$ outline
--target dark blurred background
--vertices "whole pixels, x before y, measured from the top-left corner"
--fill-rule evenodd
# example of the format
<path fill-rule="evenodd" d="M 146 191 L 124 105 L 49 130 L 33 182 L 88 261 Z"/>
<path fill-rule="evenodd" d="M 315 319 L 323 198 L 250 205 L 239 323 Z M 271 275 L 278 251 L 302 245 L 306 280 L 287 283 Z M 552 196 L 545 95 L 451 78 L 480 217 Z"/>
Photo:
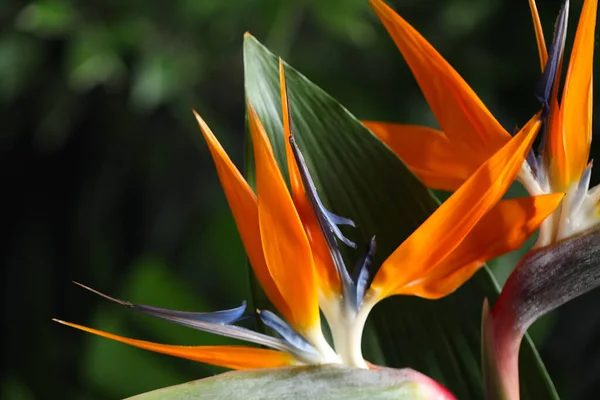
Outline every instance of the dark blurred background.
<path fill-rule="evenodd" d="M 132 337 L 174 344 L 224 343 L 224 339 L 134 314 L 72 285 L 72 279 L 124 299 L 163 307 L 201 311 L 235 306 L 249 296 L 243 250 L 206 147 L 197 147 L 192 137 L 199 133 L 190 109 L 194 108 L 204 117 L 237 164 L 241 166 L 244 123 L 242 35 L 247 30 L 340 101 L 359 118 L 435 124 L 405 63 L 365 0 L 183 0 L 176 2 L 139 0 L 44 0 L 32 1 L 2 0 L 0 4 L 0 167 L 3 189 L 1 258 L 3 275 L 1 399 L 117 399 L 213 374 L 220 369 L 124 346 L 52 323 L 51 318 L 56 317 Z M 532 93 L 540 72 L 527 0 L 395 0 L 392 5 L 436 46 L 467 80 L 508 130 L 524 123 L 538 107 Z M 561 395 L 567 399 L 595 398 L 600 386 L 600 317 L 597 306 L 600 294 L 596 291 L 573 302 L 531 328 Z M 561 0 L 545 0 L 538 6 L 549 38 Z M 516 253 L 491 263 L 501 281 L 519 257 Z M 572 0 L 570 41 L 583 0 Z"/>

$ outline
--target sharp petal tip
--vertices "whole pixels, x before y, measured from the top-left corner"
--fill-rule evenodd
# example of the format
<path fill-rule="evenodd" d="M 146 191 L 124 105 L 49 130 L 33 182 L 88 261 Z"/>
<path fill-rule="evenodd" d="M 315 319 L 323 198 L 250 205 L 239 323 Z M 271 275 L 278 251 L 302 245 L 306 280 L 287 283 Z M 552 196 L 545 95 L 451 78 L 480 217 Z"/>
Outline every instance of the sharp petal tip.
<path fill-rule="evenodd" d="M 246 98 L 246 105 L 248 109 L 249 112 L 255 113 L 254 109 L 250 101 L 250 99 Z"/>
<path fill-rule="evenodd" d="M 192 111 L 195 117 L 198 124 L 199 124 L 200 128 L 202 131 L 203 132 L 207 129 L 207 125 L 203 118 L 201 117 L 199 113 L 192 109 Z"/>
<path fill-rule="evenodd" d="M 135 307 L 133 306 L 135 305 L 130 302 L 122 300 L 112 297 L 92 288 L 82 284 L 74 281 L 73 283 L 74 283 L 83 288 L 89 291 L 106 299 L 125 306 L 130 307 Z"/>
<path fill-rule="evenodd" d="M 73 281 L 71 282 L 85 289 L 90 290 L 92 290 L 89 287 L 81 283 L 76 281 Z"/>

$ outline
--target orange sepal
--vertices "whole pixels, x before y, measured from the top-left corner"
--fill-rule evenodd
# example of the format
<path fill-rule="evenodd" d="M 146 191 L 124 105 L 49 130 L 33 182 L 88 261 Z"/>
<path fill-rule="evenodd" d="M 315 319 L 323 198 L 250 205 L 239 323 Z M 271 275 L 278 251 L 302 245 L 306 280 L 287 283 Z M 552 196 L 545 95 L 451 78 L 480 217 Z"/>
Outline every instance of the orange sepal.
<path fill-rule="evenodd" d="M 340 291 L 340 282 L 339 277 L 332 260 L 327 244 L 320 227 L 314 211 L 305 192 L 299 170 L 295 160 L 289 140 L 291 136 L 291 117 L 287 92 L 287 88 L 284 69 L 281 58 L 279 62 L 280 80 L 280 86 L 282 106 L 282 115 L 286 147 L 286 155 L 291 187 L 292 197 L 296 208 L 311 246 L 312 250 L 316 274 L 319 281 L 319 288 L 326 296 L 339 295 Z"/>
<path fill-rule="evenodd" d="M 377 292 L 380 298 L 402 292 L 404 287 L 427 276 L 431 272 L 453 252 L 481 219 L 501 198 L 510 186 L 521 167 L 541 124 L 538 117 L 529 121 L 520 132 L 486 162 L 406 240 L 401 244 L 383 264 L 374 279 L 371 288 Z"/>
<path fill-rule="evenodd" d="M 427 187 L 440 190 L 454 191 L 464 183 L 481 164 L 486 161 L 486 154 L 474 151 L 459 141 L 451 141 L 445 133 L 439 130 L 422 126 L 390 123 L 369 121 L 360 121 L 395 153 Z"/>
<path fill-rule="evenodd" d="M 471 88 L 443 57 L 410 25 L 381 0 L 369 0 L 372 7 L 386 28 L 404 57 L 419 85 L 441 128 L 450 140 L 468 144 L 471 149 L 484 154 L 486 159 L 492 155 L 509 140 L 510 136 L 493 116 Z"/>
<path fill-rule="evenodd" d="M 216 167 L 219 178 L 235 220 L 248 257 L 259 282 L 270 300 L 281 313 L 286 316 L 290 314 L 289 308 L 271 276 L 264 257 L 259 227 L 257 199 L 255 194 L 242 175 L 233 163 L 204 120 L 194 111 L 195 116 L 205 139 L 208 145 Z"/>
<path fill-rule="evenodd" d="M 136 347 L 155 352 L 232 369 L 241 370 L 247 369 L 270 368 L 284 367 L 297 363 L 291 355 L 280 351 L 256 348 L 245 346 L 188 346 L 168 345 L 133 339 L 120 336 L 76 324 L 54 319 L 56 322 L 106 338 L 110 339 Z"/>
<path fill-rule="evenodd" d="M 404 287 L 400 293 L 432 299 L 441 298 L 453 292 L 471 277 L 485 262 L 501 255 L 520 248 L 527 239 L 537 230 L 539 226 L 556 208 L 560 203 L 564 195 L 562 192 L 532 197 L 526 197 L 501 201 L 485 215 L 452 253 L 424 278 Z"/>
<path fill-rule="evenodd" d="M 548 55 L 543 32 L 542 26 L 536 4 L 535 0 L 529 0 L 529 4 L 535 31 L 536 38 L 536 42 L 538 50 L 541 69 L 542 73 L 543 72 L 547 63 Z"/>
<path fill-rule="evenodd" d="M 567 162 L 565 144 L 565 137 L 563 131 L 563 114 L 559 106 L 556 93 L 557 89 L 552 92 L 550 100 L 551 102 L 550 112 L 548 119 L 544 158 L 547 165 L 544 166 L 549 170 L 548 176 L 552 190 L 559 191 L 567 190 L 570 182 L 569 173 Z"/>
<path fill-rule="evenodd" d="M 593 63 L 595 40 L 595 31 L 597 8 L 597 0 L 585 0 L 581 14 L 566 76 L 561 104 L 562 118 L 562 133 L 566 160 L 567 178 L 564 183 L 568 185 L 578 182 L 588 162 L 592 130 L 592 89 Z"/>
<path fill-rule="evenodd" d="M 287 320 L 299 331 L 308 331 L 320 325 L 317 288 L 314 273 L 314 263 L 309 242 L 293 202 L 278 166 L 264 128 L 252 106 L 247 103 L 248 117 L 255 157 L 258 200 L 258 212 L 260 232 L 265 259 L 271 275 L 280 292 L 285 294 L 285 298 L 290 310 L 290 315 L 286 315 Z"/>
<path fill-rule="evenodd" d="M 302 203 L 306 199 L 306 195 L 304 189 L 300 173 L 293 154 L 289 140 L 291 136 L 291 121 L 288 96 L 287 95 L 287 87 L 283 63 L 280 57 L 279 62 L 280 91 L 282 110 L 282 116 L 284 135 L 286 146 L 286 156 L 292 194 L 294 202 L 298 201 Z"/>

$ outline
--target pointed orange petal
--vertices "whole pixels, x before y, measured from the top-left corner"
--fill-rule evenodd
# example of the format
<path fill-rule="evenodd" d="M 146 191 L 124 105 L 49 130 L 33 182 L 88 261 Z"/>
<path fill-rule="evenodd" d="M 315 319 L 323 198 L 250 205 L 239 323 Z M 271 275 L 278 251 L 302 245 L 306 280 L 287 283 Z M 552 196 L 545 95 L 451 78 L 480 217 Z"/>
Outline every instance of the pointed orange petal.
<path fill-rule="evenodd" d="M 532 16 L 536 38 L 536 41 L 538 49 L 540 63 L 541 67 L 541 71 L 543 72 L 547 62 L 548 56 L 547 50 L 545 42 L 544 35 L 536 4 L 535 0 L 529 0 L 529 4 Z"/>
<path fill-rule="evenodd" d="M 476 152 L 458 141 L 453 142 L 442 131 L 422 126 L 366 121 L 360 121 L 391 149 L 419 178 L 427 187 L 440 190 L 454 191 L 467 180 L 478 167 L 486 161 L 486 155 L 480 152 Z"/>
<path fill-rule="evenodd" d="M 280 351 L 256 348 L 244 346 L 181 346 L 160 344 L 139 340 L 127 338 L 76 324 L 54 319 L 56 322 L 100 336 L 136 347 L 155 352 L 195 361 L 238 370 L 264 368 L 272 368 L 288 366 L 296 363 L 294 358 L 290 355 Z"/>
<path fill-rule="evenodd" d="M 301 201 L 306 198 L 299 170 L 295 162 L 294 156 L 289 141 L 291 134 L 291 122 L 289 106 L 289 102 L 287 94 L 287 88 L 284 69 L 282 61 L 280 57 L 279 61 L 280 83 L 280 90 L 282 109 L 282 116 L 286 148 L 286 155 L 293 199 Z"/>
<path fill-rule="evenodd" d="M 475 151 L 482 152 L 489 157 L 510 139 L 510 134 L 505 131 L 470 87 L 441 55 L 410 25 L 381 0 L 369 0 L 370 4 L 389 32 L 413 73 L 431 108 L 441 128 L 451 140 L 466 143 Z"/>
<path fill-rule="evenodd" d="M 291 136 L 291 117 L 287 92 L 287 88 L 284 69 L 281 58 L 279 64 L 283 123 L 286 147 L 286 155 L 289 174 L 291 185 L 292 197 L 312 249 L 316 275 L 319 281 L 319 289 L 327 296 L 335 295 L 340 293 L 340 280 L 334 265 L 326 242 L 313 209 L 305 192 L 298 167 L 295 160 L 289 140 Z"/>
<path fill-rule="evenodd" d="M 248 102 L 248 116 L 255 157 L 258 198 L 258 209 L 260 232 L 265 259 L 272 277 L 279 290 L 283 294 L 290 309 L 290 315 L 285 315 L 289 322 L 299 331 L 308 331 L 320 325 L 317 288 L 314 276 L 314 265 L 310 246 L 299 217 L 278 166 L 264 128 L 252 106 Z"/>
<path fill-rule="evenodd" d="M 426 298 L 435 299 L 446 296 L 454 291 L 470 278 L 485 262 L 501 255 L 520 248 L 526 240 L 536 231 L 539 226 L 556 208 L 560 203 L 564 195 L 562 192 L 532 197 L 526 197 L 501 201 L 485 215 L 452 253 L 424 278 L 406 286 L 402 290 L 402 294 L 408 294 Z"/>
<path fill-rule="evenodd" d="M 521 167 L 541 124 L 538 118 L 531 121 L 512 139 L 484 164 L 407 239 L 396 250 L 383 264 L 374 279 L 371 288 L 379 293 L 380 298 L 401 292 L 404 286 L 425 277 L 457 247 L 479 221 L 501 198 L 510 186 Z"/>
<path fill-rule="evenodd" d="M 548 118 L 547 133 L 547 137 L 545 145 L 545 157 L 549 174 L 549 179 L 552 189 L 558 191 L 562 191 L 567 190 L 570 182 L 569 171 L 566 155 L 565 146 L 565 138 L 564 134 L 563 115 L 559 106 L 557 98 L 557 89 L 552 92 L 550 112 Z"/>
<path fill-rule="evenodd" d="M 259 282 L 270 300 L 282 314 L 289 315 L 289 308 L 272 278 L 266 264 L 261 241 L 258 218 L 258 209 L 256 196 L 244 178 L 228 156 L 204 120 L 194 111 L 195 116 L 214 160 L 218 175 L 238 228 L 244 246 L 251 264 Z"/>
<path fill-rule="evenodd" d="M 588 162 L 591 139 L 592 117 L 592 81 L 595 38 L 595 31 L 597 8 L 597 0 L 585 0 L 579 22 L 564 86 L 561 108 L 563 113 L 563 135 L 569 180 L 570 184 L 578 181 Z"/>

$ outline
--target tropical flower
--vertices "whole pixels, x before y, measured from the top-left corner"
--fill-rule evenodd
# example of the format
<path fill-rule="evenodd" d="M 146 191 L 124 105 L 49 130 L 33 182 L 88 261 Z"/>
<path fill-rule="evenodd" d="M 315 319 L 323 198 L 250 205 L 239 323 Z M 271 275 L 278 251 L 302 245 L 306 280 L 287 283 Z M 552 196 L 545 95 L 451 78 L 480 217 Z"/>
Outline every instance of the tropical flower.
<path fill-rule="evenodd" d="M 589 189 L 591 166 L 588 162 L 591 137 L 592 111 L 592 78 L 595 22 L 597 10 L 597 0 L 585 0 L 570 60 L 560 103 L 557 96 L 565 42 L 569 2 L 566 0 L 556 25 L 555 37 L 548 54 L 545 44 L 535 0 L 529 0 L 534 23 L 543 75 L 536 93 L 543 105 L 543 138 L 538 154 L 530 153 L 517 178 L 532 196 L 543 193 L 566 192 L 565 200 L 560 208 L 542 224 L 537 246 L 542 246 L 583 231 L 599 223 L 599 210 L 600 188 Z M 432 188 L 454 191 L 487 159 L 510 140 L 511 136 L 498 122 L 471 88 L 440 54 L 410 25 L 380 0 L 370 0 L 371 5 L 383 23 L 407 62 L 417 81 L 442 130 L 418 126 L 366 121 L 365 125 L 390 147 L 426 185 Z"/>
<path fill-rule="evenodd" d="M 537 154 L 530 152 L 517 177 L 530 194 L 566 192 L 562 205 L 542 223 L 536 249 L 527 253 L 510 275 L 492 309 L 485 301 L 482 324 L 482 343 L 486 398 L 518 400 L 519 396 L 518 359 L 520 344 L 527 330 L 538 318 L 568 301 L 598 286 L 598 229 L 589 229 L 599 224 L 600 186 L 589 190 L 591 166 L 588 162 L 591 138 L 592 110 L 592 79 L 595 23 L 597 11 L 597 0 L 584 0 L 560 101 L 558 95 L 566 37 L 569 4 L 566 0 L 556 22 L 554 40 L 547 50 L 535 1 L 529 0 L 535 30 L 542 75 L 535 94 L 542 104 L 542 140 Z M 416 126 L 375 122 L 364 122 L 368 127 L 395 151 L 429 187 L 453 191 L 492 154 L 510 140 L 511 135 L 505 131 L 465 81 L 418 32 L 380 0 L 369 0 L 406 60 L 433 111 L 442 130 Z"/>
<path fill-rule="evenodd" d="M 123 337 L 63 321 L 58 322 L 98 335 L 145 349 L 235 369 L 274 367 L 289 365 L 335 363 L 367 368 L 361 349 L 362 332 L 366 318 L 376 303 L 389 296 L 402 294 L 434 299 L 451 293 L 469 278 L 486 260 L 521 246 L 561 201 L 562 193 L 499 201 L 519 171 L 541 124 L 538 118 L 533 119 L 519 132 L 478 168 L 450 198 L 389 256 L 371 280 L 370 275 L 375 242 L 373 237 L 352 276 L 346 267 L 337 242 L 354 247 L 354 243 L 344 236 L 338 225 L 354 225 L 351 220 L 332 214 L 322 203 L 294 137 L 283 67 L 280 61 L 282 110 L 290 191 L 279 168 L 265 130 L 251 104 L 247 106 L 256 166 L 256 193 L 252 190 L 202 118 L 196 117 L 215 163 L 217 171 L 253 269 L 267 296 L 283 318 L 268 310 L 257 311 L 261 321 L 279 335 L 275 338 L 234 324 L 244 315 L 245 305 L 233 309 L 206 313 L 194 313 L 137 305 L 110 297 L 88 288 L 108 299 L 150 315 L 194 328 L 258 344 L 269 349 L 244 346 L 176 346 L 152 343 Z M 333 343 L 328 343 L 321 328 L 320 309 L 332 331 Z"/>
<path fill-rule="evenodd" d="M 548 53 L 545 47 L 543 35 L 534 0 L 530 0 L 541 64 L 545 64 L 541 80 L 536 91 L 536 95 L 543 105 L 545 140 L 537 157 L 530 156 L 531 175 L 526 176 L 530 182 L 524 185 L 532 188 L 529 192 L 544 193 L 561 191 L 566 193 L 562 206 L 551 218 L 548 225 L 552 225 L 550 240 L 557 241 L 584 231 L 600 222 L 600 210 L 598 204 L 600 197 L 600 186 L 589 189 L 592 164 L 589 160 L 592 128 L 592 82 L 597 0 L 585 0 L 581 13 L 560 102 L 558 100 L 558 95 L 566 36 L 569 5 L 569 0 L 565 2 L 557 20 L 554 40 Z"/>

